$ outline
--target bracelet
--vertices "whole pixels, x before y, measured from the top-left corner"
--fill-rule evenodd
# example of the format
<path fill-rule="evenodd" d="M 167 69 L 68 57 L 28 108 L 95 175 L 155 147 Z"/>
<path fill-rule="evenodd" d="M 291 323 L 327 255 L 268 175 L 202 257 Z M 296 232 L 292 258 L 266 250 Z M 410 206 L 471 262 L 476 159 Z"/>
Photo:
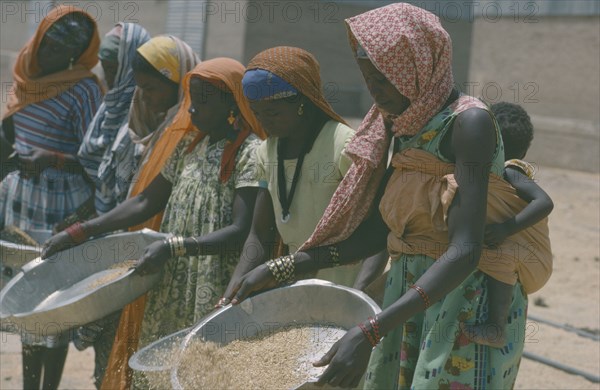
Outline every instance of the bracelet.
<path fill-rule="evenodd" d="M 279 284 L 283 284 L 292 280 L 294 275 L 295 270 L 295 266 L 294 255 L 288 255 L 286 256 L 282 256 L 278 258 L 270 260 L 265 263 L 276 280 Z"/>
<path fill-rule="evenodd" d="M 377 344 L 373 338 L 370 331 L 368 330 L 364 324 L 360 323 L 358 325 L 361 330 L 373 348 L 375 348 Z"/>
<path fill-rule="evenodd" d="M 183 237 L 179 236 L 173 236 L 165 240 L 165 241 L 169 246 L 172 258 L 175 257 L 180 257 L 185 256 L 187 252 L 185 247 L 184 245 L 184 241 Z"/>
<path fill-rule="evenodd" d="M 187 252 L 187 251 L 184 245 L 184 238 L 180 236 L 177 236 L 176 239 L 175 252 L 175 256 L 178 257 L 185 256 Z"/>
<path fill-rule="evenodd" d="M 380 342 L 381 338 L 379 330 L 379 323 L 378 318 L 376 315 L 375 318 L 370 317 L 368 318 L 373 330 L 375 343 L 377 344 Z"/>
<path fill-rule="evenodd" d="M 429 298 L 427 294 L 421 287 L 414 284 L 412 285 L 410 285 L 409 288 L 411 288 L 417 291 L 423 300 L 425 304 L 425 308 L 426 310 L 429 306 L 430 308 L 430 302 Z"/>
<path fill-rule="evenodd" d="M 333 265 L 333 267 L 336 267 L 340 265 L 340 257 L 339 253 L 338 248 L 336 245 L 332 245 L 330 246 L 329 247 L 329 252 L 331 260 L 331 262 Z"/>
<path fill-rule="evenodd" d="M 76 244 L 82 243 L 82 242 L 86 241 L 88 237 L 87 234 L 84 229 L 83 226 L 80 222 L 77 222 L 65 229 L 66 232 Z"/>

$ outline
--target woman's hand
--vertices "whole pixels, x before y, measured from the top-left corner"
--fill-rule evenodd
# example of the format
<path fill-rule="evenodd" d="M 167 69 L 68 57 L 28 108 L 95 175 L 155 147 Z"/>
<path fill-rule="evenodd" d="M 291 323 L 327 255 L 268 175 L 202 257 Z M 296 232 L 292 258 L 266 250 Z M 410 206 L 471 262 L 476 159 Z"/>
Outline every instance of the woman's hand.
<path fill-rule="evenodd" d="M 41 173 L 52 165 L 55 159 L 53 152 L 38 148 L 32 148 L 28 154 L 19 154 L 20 171 L 27 177 L 32 177 L 36 178 L 40 176 Z"/>
<path fill-rule="evenodd" d="M 235 305 L 247 298 L 251 293 L 264 290 L 271 288 L 276 287 L 278 284 L 268 267 L 264 263 L 243 276 L 235 285 L 232 293 L 233 297 L 226 297 L 232 299 L 231 303 Z"/>
<path fill-rule="evenodd" d="M 371 355 L 372 347 L 360 328 L 357 326 L 348 331 L 341 339 L 337 341 L 329 351 L 318 361 L 312 365 L 318 367 L 328 366 L 319 379 L 317 383 L 321 385 L 328 384 L 335 387 L 354 388 L 358 385 L 367 367 Z"/>
<path fill-rule="evenodd" d="M 142 275 L 150 274 L 158 272 L 162 269 L 164 265 L 171 257 L 171 251 L 168 243 L 164 240 L 159 240 L 147 246 L 142 256 L 137 262 L 135 267 L 138 272 Z"/>
<path fill-rule="evenodd" d="M 503 222 L 498 224 L 494 224 L 486 225 L 485 228 L 484 242 L 487 247 L 493 248 L 497 247 L 509 237 L 510 235 L 509 229 L 507 227 Z"/>
<path fill-rule="evenodd" d="M 65 230 L 49 238 L 44 244 L 41 256 L 42 259 L 46 259 L 58 252 L 59 252 L 77 245 L 72 238 Z"/>

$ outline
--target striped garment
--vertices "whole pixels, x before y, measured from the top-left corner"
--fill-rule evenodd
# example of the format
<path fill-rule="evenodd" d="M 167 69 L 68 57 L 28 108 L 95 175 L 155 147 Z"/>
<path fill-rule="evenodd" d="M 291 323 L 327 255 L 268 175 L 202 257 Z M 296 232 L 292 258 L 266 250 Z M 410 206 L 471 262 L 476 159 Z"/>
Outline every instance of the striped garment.
<path fill-rule="evenodd" d="M 131 65 L 131 60 L 135 57 L 136 49 L 151 38 L 148 32 L 141 26 L 131 23 L 120 23 L 122 30 L 118 54 L 118 67 L 115 79 L 115 86 L 106 95 L 103 102 L 93 120 L 79 150 L 78 156 L 88 175 L 93 180 L 96 187 L 95 198 L 95 205 L 97 213 L 106 213 L 116 206 L 118 202 L 115 191 L 115 175 L 114 170 L 103 170 L 100 176 L 99 168 L 104 156 L 113 144 L 119 130 L 122 126 L 127 125 L 129 112 L 135 88 L 135 82 Z"/>
<path fill-rule="evenodd" d="M 15 134 L 15 149 L 20 154 L 28 154 L 34 147 L 70 155 L 76 155 L 90 123 L 102 99 L 101 87 L 91 78 L 86 78 L 77 83 L 71 88 L 55 97 L 25 107 L 13 115 Z M 92 195 L 92 188 L 82 175 L 49 167 L 42 172 L 38 179 L 30 178 L 21 178 L 18 171 L 10 173 L 0 184 L 0 223 L 4 226 L 13 225 L 23 230 L 51 230 L 54 225 L 62 220 Z"/>

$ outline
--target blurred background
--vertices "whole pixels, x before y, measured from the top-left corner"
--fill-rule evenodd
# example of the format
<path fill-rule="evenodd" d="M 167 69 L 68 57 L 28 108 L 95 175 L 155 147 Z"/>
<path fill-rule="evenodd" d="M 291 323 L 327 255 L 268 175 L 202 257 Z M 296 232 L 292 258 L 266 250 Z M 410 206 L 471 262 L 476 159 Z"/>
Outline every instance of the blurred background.
<path fill-rule="evenodd" d="M 535 139 L 526 159 L 540 167 L 538 179 L 554 200 L 557 207 L 551 216 L 551 235 L 555 257 L 554 276 L 546 287 L 530 299 L 530 312 L 535 316 L 588 332 L 597 338 L 583 338 L 569 331 L 534 321 L 526 349 L 597 376 L 600 372 L 600 353 L 598 348 L 600 291 L 600 205 L 600 2 L 595 0 L 541 1 L 408 1 L 438 15 L 452 38 L 455 80 L 459 90 L 492 103 L 504 101 L 520 104 L 529 112 L 535 127 Z M 312 52 L 321 63 L 321 74 L 326 95 L 336 110 L 356 127 L 372 102 L 349 47 L 344 19 L 392 2 L 351 0 L 345 1 L 253 1 L 146 0 L 142 1 L 67 1 L 94 15 L 102 36 L 120 21 L 140 23 L 153 35 L 172 34 L 182 38 L 204 59 L 227 56 L 245 63 L 261 50 L 278 45 L 299 46 Z M 6 103 L 11 84 L 13 62 L 20 49 L 33 34 L 37 24 L 59 1 L 1 1 L 0 50 L 1 112 Z M 599 384 L 542 364 L 525 360 L 517 384 L 519 388 L 599 388 Z M 4 335 L 1 344 L 2 364 L 0 388 L 18 388 L 20 350 Z M 88 385 L 73 378 L 68 366 L 63 378 L 66 388 L 82 388 Z M 72 368 L 87 363 L 80 359 L 70 363 Z M 16 366 L 5 368 L 13 353 Z M 83 353 L 71 353 L 69 359 L 77 359 Z M 91 368 L 83 367 L 88 378 Z"/>
<path fill-rule="evenodd" d="M 591 0 L 544 1 L 414 1 L 410 2 L 437 14 L 453 39 L 455 81 L 463 92 L 483 98 L 489 102 L 506 101 L 522 104 L 532 117 L 538 134 L 528 157 L 539 164 L 596 172 L 600 171 L 600 19 L 600 2 Z M 347 43 L 344 19 L 391 2 L 387 1 L 314 1 L 252 1 L 147 0 L 143 1 L 69 1 L 65 3 L 79 6 L 95 17 L 102 35 L 120 21 L 141 23 L 153 35 L 167 33 L 183 38 L 204 59 L 227 56 L 245 63 L 261 50 L 278 45 L 300 46 L 312 52 L 320 62 L 323 82 L 327 97 L 336 109 L 347 118 L 361 118 L 372 103 Z M 32 35 L 41 18 L 60 1 L 1 1 L 2 15 L 0 35 L 2 96 L 5 101 L 10 84 L 13 61 L 20 48 Z M 558 149 L 561 153 L 547 153 Z"/>

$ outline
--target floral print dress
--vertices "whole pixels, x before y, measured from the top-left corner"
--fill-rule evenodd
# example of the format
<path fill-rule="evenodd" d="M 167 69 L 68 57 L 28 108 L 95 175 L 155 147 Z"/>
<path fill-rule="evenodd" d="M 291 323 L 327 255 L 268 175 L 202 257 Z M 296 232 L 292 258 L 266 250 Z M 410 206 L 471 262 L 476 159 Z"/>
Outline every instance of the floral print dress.
<path fill-rule="evenodd" d="M 196 145 L 192 151 L 187 150 L 193 138 L 191 134 L 183 139 L 163 168 L 161 174 L 173 184 L 171 195 L 165 210 L 160 231 L 186 237 L 201 236 L 226 227 L 232 223 L 233 203 L 235 190 L 244 187 L 257 187 L 255 161 L 255 150 L 261 141 L 254 135 L 249 136 L 237 152 L 235 170 L 226 183 L 222 183 L 219 177 L 221 166 L 221 159 L 227 140 L 223 140 L 210 144 L 208 137 Z M 213 310 L 214 305 L 224 292 L 241 254 L 236 251 L 227 251 L 226 256 L 216 255 L 181 257 L 171 259 L 165 264 L 159 284 L 148 293 L 140 340 L 142 346 L 161 337 L 190 326 Z"/>

